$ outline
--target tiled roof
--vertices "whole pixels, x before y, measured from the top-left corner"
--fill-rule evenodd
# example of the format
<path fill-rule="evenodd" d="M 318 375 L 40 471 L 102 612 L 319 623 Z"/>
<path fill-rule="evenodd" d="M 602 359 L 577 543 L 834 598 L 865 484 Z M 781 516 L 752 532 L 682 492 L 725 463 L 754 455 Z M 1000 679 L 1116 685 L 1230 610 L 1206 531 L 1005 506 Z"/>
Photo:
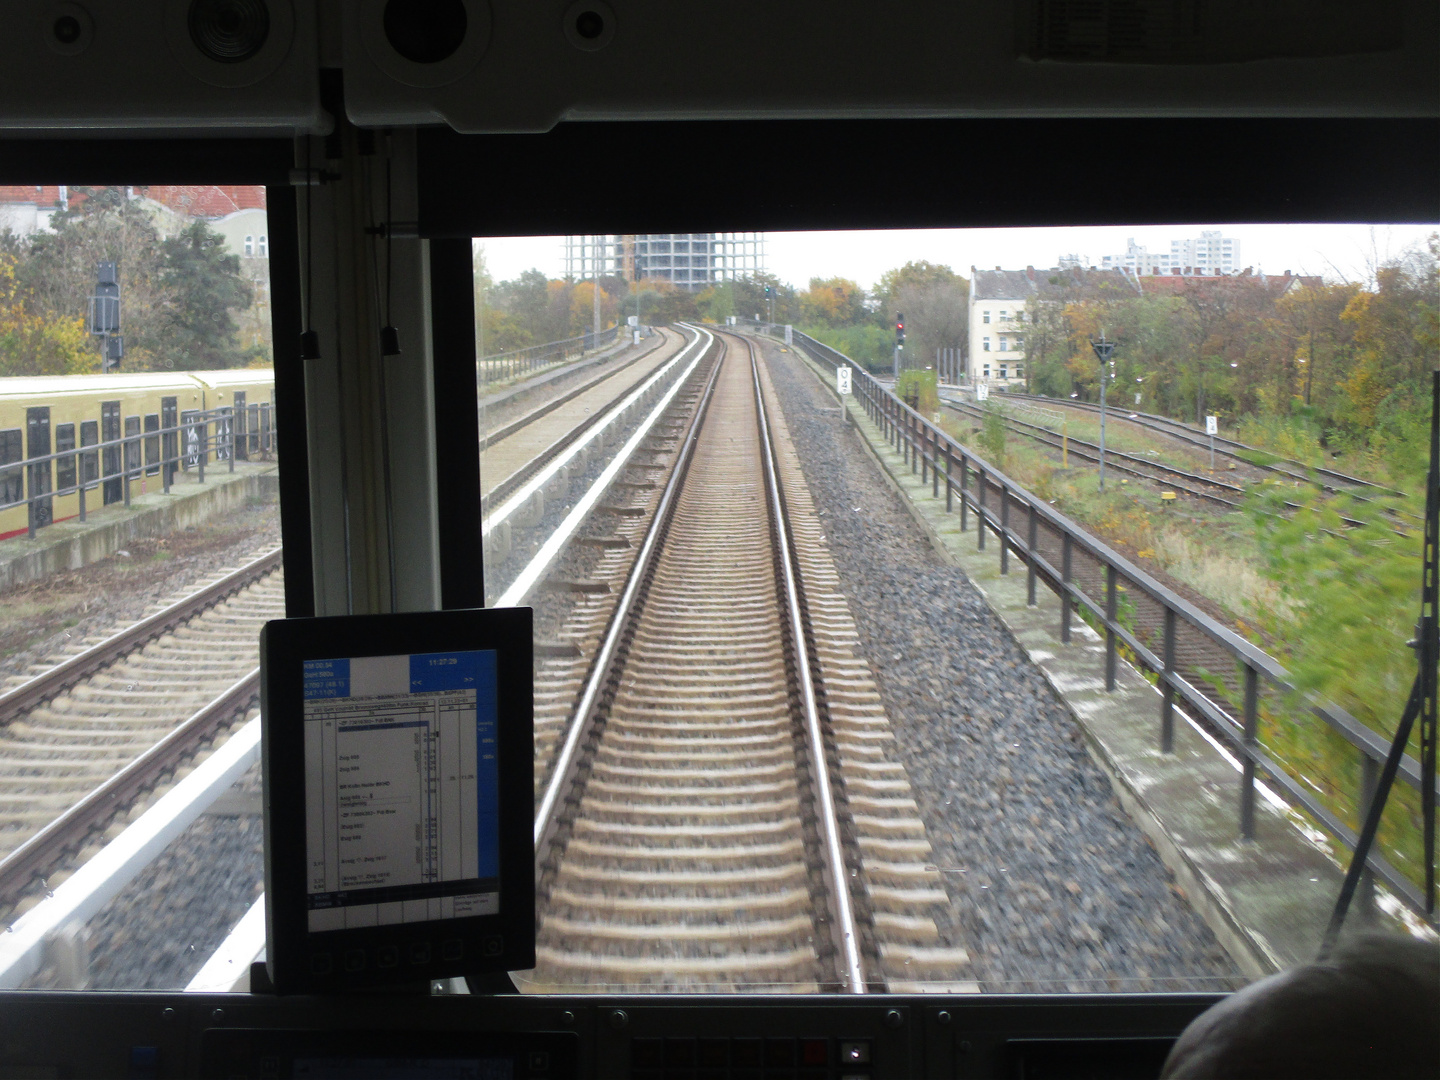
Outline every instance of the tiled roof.
<path fill-rule="evenodd" d="M 152 185 L 144 190 L 148 197 L 176 211 L 198 217 L 219 218 L 243 209 L 265 209 L 265 188 L 260 186 L 174 185 Z"/>
<path fill-rule="evenodd" d="M 59 187 L 54 185 L 43 186 L 39 185 L 0 185 L 0 204 L 28 203 L 43 207 L 53 207 L 60 199 Z"/>

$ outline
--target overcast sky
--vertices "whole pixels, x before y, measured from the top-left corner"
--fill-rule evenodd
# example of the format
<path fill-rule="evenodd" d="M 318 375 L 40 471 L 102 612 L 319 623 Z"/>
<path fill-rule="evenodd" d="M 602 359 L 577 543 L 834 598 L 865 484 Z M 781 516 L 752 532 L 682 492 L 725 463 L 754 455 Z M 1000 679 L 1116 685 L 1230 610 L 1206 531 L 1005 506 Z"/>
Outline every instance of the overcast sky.
<path fill-rule="evenodd" d="M 885 271 L 919 259 L 946 265 L 968 277 L 970 267 L 1018 269 L 1055 267 L 1059 255 L 1075 253 L 1085 258 L 1084 266 L 1099 265 L 1103 255 L 1123 253 L 1129 237 L 1153 251 L 1168 251 L 1171 240 L 1198 237 L 1202 229 L 1217 229 L 1241 242 L 1241 264 L 1269 273 L 1320 274 L 1331 280 L 1367 281 L 1372 267 L 1423 243 L 1440 225 L 1232 225 L 1122 226 L 1051 228 L 910 230 L 855 232 L 770 233 L 766 237 L 767 268 L 779 278 L 803 289 L 811 277 L 842 276 L 871 289 Z M 487 264 L 495 281 L 511 279 L 532 267 L 555 279 L 563 274 L 563 237 L 522 237 L 484 239 Z"/>

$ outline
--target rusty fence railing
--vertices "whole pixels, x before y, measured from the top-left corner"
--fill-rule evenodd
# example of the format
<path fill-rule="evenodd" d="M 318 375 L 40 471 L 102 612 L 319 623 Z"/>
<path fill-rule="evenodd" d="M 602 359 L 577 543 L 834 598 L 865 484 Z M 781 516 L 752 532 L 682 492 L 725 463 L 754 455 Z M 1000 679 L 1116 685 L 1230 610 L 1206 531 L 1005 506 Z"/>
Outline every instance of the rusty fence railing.
<path fill-rule="evenodd" d="M 1040 583 L 1061 598 L 1059 635 L 1069 642 L 1075 613 L 1079 610 L 1104 638 L 1103 676 L 1106 692 L 1115 688 L 1117 661 L 1122 650 L 1151 677 L 1160 692 L 1157 740 L 1162 751 L 1173 751 L 1176 710 L 1183 707 L 1219 739 L 1240 764 L 1238 823 L 1241 837 L 1255 838 L 1257 783 L 1261 778 L 1290 806 L 1303 812 L 1353 853 L 1358 834 L 1262 747 L 1259 727 L 1264 701 L 1282 702 L 1293 690 L 1283 665 L 1260 648 L 1230 630 L 1018 484 L 913 409 L 844 354 L 800 332 L 792 331 L 794 343 L 825 367 L 850 366 L 853 392 L 874 424 L 937 499 L 944 496 L 947 513 L 958 511 L 962 533 L 974 530 L 977 548 L 984 551 L 990 538 L 999 545 L 1000 573 L 1009 574 L 1012 554 L 1026 567 L 1028 603 L 1034 605 Z M 1334 704 L 1308 703 L 1304 707 L 1359 755 L 1361 778 L 1355 804 L 1363 813 L 1389 750 L 1389 741 Z M 1365 866 L 1417 912 L 1435 920 L 1435 900 L 1373 848 Z M 1415 756 L 1405 754 L 1397 777 L 1419 794 L 1422 772 Z"/>

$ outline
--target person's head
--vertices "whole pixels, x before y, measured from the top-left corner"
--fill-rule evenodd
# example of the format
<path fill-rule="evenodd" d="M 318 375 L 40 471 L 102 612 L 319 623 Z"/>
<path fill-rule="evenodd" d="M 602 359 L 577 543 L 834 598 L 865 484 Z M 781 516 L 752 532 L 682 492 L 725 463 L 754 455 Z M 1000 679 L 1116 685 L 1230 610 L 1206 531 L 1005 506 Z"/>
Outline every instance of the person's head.
<path fill-rule="evenodd" d="M 1166 1061 L 1161 1080 L 1288 1080 L 1440 1078 L 1440 945 L 1412 938 L 1365 932 L 1344 939 L 1325 962 L 1302 965 L 1251 984 L 1203 1013 L 1183 1032 Z"/>

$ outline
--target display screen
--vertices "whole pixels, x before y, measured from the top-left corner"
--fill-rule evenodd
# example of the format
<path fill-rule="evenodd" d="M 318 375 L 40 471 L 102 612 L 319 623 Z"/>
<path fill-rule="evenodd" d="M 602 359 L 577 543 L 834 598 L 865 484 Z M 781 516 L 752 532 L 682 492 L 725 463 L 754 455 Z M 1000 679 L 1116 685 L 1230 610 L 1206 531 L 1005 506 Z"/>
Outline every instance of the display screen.
<path fill-rule="evenodd" d="M 303 664 L 307 913 L 309 931 L 320 932 L 494 914 L 500 911 L 496 652 L 491 650 L 305 660 Z"/>

